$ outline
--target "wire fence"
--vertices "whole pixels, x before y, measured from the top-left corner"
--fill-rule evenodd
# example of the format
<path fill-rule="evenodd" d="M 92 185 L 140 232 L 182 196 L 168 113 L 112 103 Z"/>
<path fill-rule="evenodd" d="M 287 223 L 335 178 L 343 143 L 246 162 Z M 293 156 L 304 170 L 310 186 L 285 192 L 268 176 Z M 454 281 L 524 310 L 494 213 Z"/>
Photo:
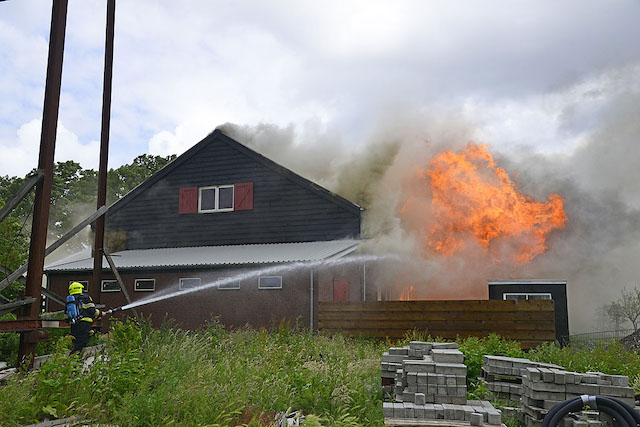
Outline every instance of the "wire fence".
<path fill-rule="evenodd" d="M 562 337 L 562 345 L 597 345 L 599 342 L 604 341 L 619 340 L 633 333 L 635 329 L 619 329 L 619 330 L 595 332 L 578 334 L 571 335 Z"/>

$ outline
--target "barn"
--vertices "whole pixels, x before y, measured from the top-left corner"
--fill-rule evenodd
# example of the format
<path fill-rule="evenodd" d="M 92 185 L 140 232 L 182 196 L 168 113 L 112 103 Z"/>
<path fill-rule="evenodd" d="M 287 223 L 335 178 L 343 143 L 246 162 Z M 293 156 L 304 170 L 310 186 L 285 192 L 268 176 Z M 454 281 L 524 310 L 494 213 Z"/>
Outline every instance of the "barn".
<path fill-rule="evenodd" d="M 214 317 L 227 326 L 274 327 L 283 319 L 316 329 L 318 301 L 363 301 L 375 298 L 376 290 L 366 284 L 366 265 L 355 255 L 361 240 L 361 207 L 294 173 L 227 136 L 220 130 L 216 130 L 111 206 L 106 216 L 105 247 L 110 254 L 132 301 L 174 293 L 175 297 L 138 307 L 138 313 L 149 316 L 155 324 L 165 317 L 177 319 L 184 327 L 195 328 Z M 47 288 L 63 296 L 70 281 L 80 281 L 86 285 L 94 299 L 108 307 L 118 307 L 128 303 L 107 261 L 103 260 L 103 281 L 92 284 L 92 258 L 61 261 L 46 266 Z M 49 310 L 62 309 L 51 300 Z M 209 285 L 215 285 L 196 292 L 188 290 Z"/>

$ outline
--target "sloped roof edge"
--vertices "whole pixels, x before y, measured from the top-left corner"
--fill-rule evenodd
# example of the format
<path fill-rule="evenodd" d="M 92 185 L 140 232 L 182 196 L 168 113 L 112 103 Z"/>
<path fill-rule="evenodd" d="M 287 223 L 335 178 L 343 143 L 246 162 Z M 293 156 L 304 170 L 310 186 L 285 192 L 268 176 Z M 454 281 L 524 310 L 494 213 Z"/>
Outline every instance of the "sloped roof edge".
<path fill-rule="evenodd" d="M 362 210 L 359 206 L 340 196 L 282 166 L 235 140 L 227 135 L 220 129 L 215 130 L 153 175 L 133 189 L 123 197 L 111 205 L 107 214 L 108 217 L 124 206 L 139 194 L 178 167 L 207 145 L 213 138 L 218 137 L 233 148 L 242 153 L 249 156 L 275 172 L 285 177 L 299 185 L 319 195 L 329 201 L 354 213 L 358 214 Z"/>

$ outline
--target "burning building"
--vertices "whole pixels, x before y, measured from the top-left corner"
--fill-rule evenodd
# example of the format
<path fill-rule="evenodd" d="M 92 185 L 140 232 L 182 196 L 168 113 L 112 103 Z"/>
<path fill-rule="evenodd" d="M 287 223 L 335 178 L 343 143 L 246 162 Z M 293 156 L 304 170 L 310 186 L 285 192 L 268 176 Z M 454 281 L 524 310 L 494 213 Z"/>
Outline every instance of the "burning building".
<path fill-rule="evenodd" d="M 318 301 L 346 300 L 363 301 L 375 295 L 375 289 L 367 286 L 363 263 L 350 256 L 360 245 L 361 211 L 360 207 L 281 166 L 232 139 L 220 130 L 216 130 L 204 139 L 113 205 L 106 217 L 106 244 L 128 293 L 134 301 L 177 292 L 177 297 L 139 307 L 140 312 L 158 322 L 165 316 L 177 319 L 186 327 L 196 327 L 215 316 L 224 324 L 231 326 L 250 324 L 257 327 L 270 327 L 284 319 L 310 326 L 314 325 Z M 109 307 L 118 307 L 127 303 L 107 262 L 103 263 L 103 279 L 101 283 L 92 283 L 92 259 L 58 262 L 45 267 L 49 288 L 62 296 L 71 280 L 83 282 L 99 302 Z M 197 292 L 187 291 L 219 281 L 219 285 Z M 291 267 L 296 262 L 311 264 Z M 50 310 L 60 309 L 51 302 Z"/>

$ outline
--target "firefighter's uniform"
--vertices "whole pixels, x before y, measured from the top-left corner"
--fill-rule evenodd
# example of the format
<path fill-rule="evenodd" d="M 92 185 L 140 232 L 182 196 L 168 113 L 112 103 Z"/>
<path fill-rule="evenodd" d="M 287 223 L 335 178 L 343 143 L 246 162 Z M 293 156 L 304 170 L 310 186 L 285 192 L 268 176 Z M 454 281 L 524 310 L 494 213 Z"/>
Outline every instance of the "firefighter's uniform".
<path fill-rule="evenodd" d="M 101 313 L 95 306 L 90 296 L 83 293 L 84 287 L 80 282 L 74 282 L 69 285 L 69 294 L 74 296 L 79 310 L 79 317 L 77 322 L 71 324 L 71 334 L 74 338 L 73 345 L 73 349 L 71 353 L 79 352 L 89 343 L 91 327 L 94 319 L 100 317 Z"/>

